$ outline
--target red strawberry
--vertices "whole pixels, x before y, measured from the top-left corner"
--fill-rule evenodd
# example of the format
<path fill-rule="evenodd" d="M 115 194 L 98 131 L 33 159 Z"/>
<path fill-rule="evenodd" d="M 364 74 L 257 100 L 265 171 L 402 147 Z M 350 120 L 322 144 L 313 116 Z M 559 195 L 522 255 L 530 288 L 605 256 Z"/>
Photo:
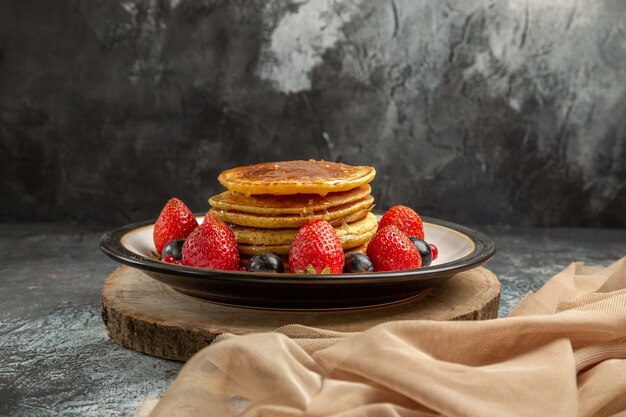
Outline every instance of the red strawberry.
<path fill-rule="evenodd" d="M 369 242 L 366 253 L 371 260 L 376 271 L 389 271 L 415 269 L 420 268 L 422 262 L 420 252 L 407 236 L 395 224 L 378 230 L 376 234 Z"/>
<path fill-rule="evenodd" d="M 211 216 L 210 218 L 205 218 L 205 221 L 192 232 L 186 239 L 182 249 L 183 257 L 182 261 L 183 265 L 205 268 L 225 270 L 238 270 L 239 266 L 239 253 L 234 234 L 230 228 L 223 222 Z"/>
<path fill-rule="evenodd" d="M 438 248 L 433 244 L 429 244 L 429 246 L 431 250 L 432 256 L 432 260 L 433 260 L 437 259 L 438 255 Z"/>
<path fill-rule="evenodd" d="M 424 231 L 422 221 L 419 215 L 411 208 L 399 205 L 391 208 L 384 214 L 379 223 L 379 230 L 390 225 L 395 225 L 404 233 L 408 236 L 413 236 L 418 238 L 424 240 Z"/>
<path fill-rule="evenodd" d="M 164 206 L 154 226 L 153 237 L 154 242 L 157 252 L 161 254 L 164 246 L 172 240 L 187 238 L 192 231 L 198 226 L 198 222 L 191 211 L 182 201 L 177 198 L 171 198 Z"/>
<path fill-rule="evenodd" d="M 342 272 L 344 264 L 344 253 L 342 249 L 340 240 L 330 223 L 322 219 L 318 219 L 309 222 L 300 228 L 293 241 L 289 254 L 289 261 L 290 269 L 299 273 L 309 272 L 322 273 L 330 273 L 337 274 Z"/>
<path fill-rule="evenodd" d="M 211 222 L 218 219 L 216 217 L 212 215 L 210 211 L 207 211 L 207 212 L 204 218 L 203 222 Z"/>
<path fill-rule="evenodd" d="M 167 256 L 163 258 L 162 261 L 166 263 L 170 263 L 175 264 L 182 265 L 182 261 L 178 260 L 172 256 Z"/>

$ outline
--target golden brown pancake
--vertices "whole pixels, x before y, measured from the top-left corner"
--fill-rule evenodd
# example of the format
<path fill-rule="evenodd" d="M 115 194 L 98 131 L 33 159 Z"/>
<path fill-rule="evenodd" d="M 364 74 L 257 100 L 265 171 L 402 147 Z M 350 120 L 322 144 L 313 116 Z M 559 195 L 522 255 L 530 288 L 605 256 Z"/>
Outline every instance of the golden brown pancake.
<path fill-rule="evenodd" d="M 238 243 L 240 253 L 246 255 L 255 255 L 267 252 L 270 252 L 279 255 L 288 255 L 292 244 L 273 245 L 242 244 Z M 367 243 L 372 238 L 376 231 L 376 227 L 359 235 L 346 235 L 340 237 L 341 245 L 344 250 L 347 250 L 359 247 Z"/>
<path fill-rule="evenodd" d="M 218 180 L 229 190 L 209 199 L 212 215 L 229 224 L 235 234 L 243 266 L 253 255 L 269 252 L 279 255 L 288 271 L 288 253 L 299 227 L 314 219 L 323 219 L 329 222 L 335 229 L 345 252 L 365 251 L 367 244 L 377 230 L 377 218 L 370 212 L 374 206 L 369 183 L 375 176 L 375 168 L 364 166 L 353 166 L 330 162 L 309 160 L 305 161 L 290 161 L 260 164 L 230 169 L 221 173 Z"/>
<path fill-rule="evenodd" d="M 231 225 L 231 230 L 235 233 L 235 238 L 238 244 L 255 245 L 291 245 L 295 236 L 298 232 L 298 228 L 280 229 L 264 229 Z M 375 233 L 377 226 L 377 219 L 374 214 L 369 213 L 363 218 L 351 223 L 343 223 L 334 227 L 337 234 L 340 239 L 348 240 L 365 234 L 369 232 Z"/>
<path fill-rule="evenodd" d="M 351 223 L 364 217 L 373 209 L 373 197 L 370 195 L 360 200 L 340 206 L 332 207 L 327 210 L 299 215 L 295 214 L 290 215 L 270 216 L 235 211 L 210 209 L 211 214 L 225 222 L 241 226 L 276 229 L 277 228 L 295 228 L 300 227 L 312 220 L 317 219 L 323 219 L 329 221 L 333 226 L 344 223 Z"/>
<path fill-rule="evenodd" d="M 344 250 L 345 255 L 347 255 L 351 253 L 357 253 L 355 252 L 364 253 L 366 252 L 369 241 L 365 243 L 364 244 L 357 247 Z"/>
<path fill-rule="evenodd" d="M 305 194 L 318 194 L 324 196 L 332 192 L 348 191 L 369 183 L 375 177 L 375 169 L 368 166 L 352 166 L 340 163 L 310 160 L 306 161 L 299 160 L 259 164 L 235 168 L 224 171 L 218 177 L 219 182 L 230 191 L 234 191 L 247 195 L 265 194 L 278 195 Z"/>
<path fill-rule="evenodd" d="M 209 202 L 212 207 L 219 210 L 237 211 L 247 213 L 267 215 L 276 215 L 310 213 L 317 212 L 334 207 L 343 205 L 360 200 L 370 195 L 371 189 L 369 185 L 366 184 L 352 190 L 341 192 L 336 192 L 330 193 L 323 197 L 317 194 L 305 194 L 283 195 L 279 196 L 266 194 L 262 195 L 253 195 L 249 196 L 236 192 L 227 191 L 210 198 Z"/>

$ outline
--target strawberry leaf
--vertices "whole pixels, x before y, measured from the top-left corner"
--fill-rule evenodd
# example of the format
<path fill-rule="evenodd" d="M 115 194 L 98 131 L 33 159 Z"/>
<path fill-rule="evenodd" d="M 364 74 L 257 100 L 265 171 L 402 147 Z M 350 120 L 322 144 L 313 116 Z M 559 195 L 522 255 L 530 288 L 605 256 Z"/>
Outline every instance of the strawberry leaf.
<path fill-rule="evenodd" d="M 312 265 L 308 265 L 307 268 L 307 274 L 317 274 L 316 270 L 314 269 Z M 331 273 L 330 268 L 331 267 L 326 267 L 319 273 L 322 274 L 329 274 Z"/>
<path fill-rule="evenodd" d="M 303 274 L 312 275 L 317 274 L 317 273 L 313 266 L 309 264 L 306 269 L 305 271 L 301 270 L 295 270 L 294 272 L 298 274 Z M 319 273 L 322 274 L 331 274 L 330 267 L 326 267 Z"/>

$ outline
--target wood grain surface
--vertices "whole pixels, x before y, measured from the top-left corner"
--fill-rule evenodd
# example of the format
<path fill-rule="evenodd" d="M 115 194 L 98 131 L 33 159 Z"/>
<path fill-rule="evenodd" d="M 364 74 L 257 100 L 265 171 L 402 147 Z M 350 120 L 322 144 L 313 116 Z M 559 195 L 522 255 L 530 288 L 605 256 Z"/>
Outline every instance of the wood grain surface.
<path fill-rule="evenodd" d="M 105 282 L 102 294 L 102 317 L 109 335 L 114 341 L 138 351 L 164 358 L 185 361 L 196 352 L 209 344 L 218 334 L 226 332 L 239 335 L 255 332 L 267 332 L 288 324 L 298 324 L 343 332 L 359 332 L 386 321 L 422 319 L 443 320 L 479 320 L 495 318 L 499 309 L 500 283 L 493 273 L 482 267 L 460 273 L 441 285 L 421 293 L 413 298 L 384 306 L 331 310 L 280 310 L 239 307 L 212 303 L 186 296 L 130 267 L 122 266 L 114 271 Z"/>

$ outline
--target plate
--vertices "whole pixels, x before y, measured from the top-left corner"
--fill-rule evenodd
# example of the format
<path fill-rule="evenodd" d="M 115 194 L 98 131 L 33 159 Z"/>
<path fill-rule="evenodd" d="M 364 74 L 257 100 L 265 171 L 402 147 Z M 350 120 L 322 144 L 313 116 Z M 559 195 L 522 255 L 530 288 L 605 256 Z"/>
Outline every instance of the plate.
<path fill-rule="evenodd" d="M 268 273 L 204 269 L 165 263 L 158 260 L 152 237 L 154 220 L 124 226 L 104 234 L 100 241 L 100 247 L 104 253 L 116 261 L 142 271 L 149 276 L 186 295 L 217 303 L 258 308 L 303 309 L 348 308 L 382 305 L 407 299 L 417 295 L 425 289 L 441 284 L 459 272 L 480 266 L 493 257 L 496 251 L 495 242 L 484 234 L 464 226 L 433 218 L 422 217 L 427 242 L 437 245 L 440 255 L 430 266 L 412 270 L 328 275 L 302 275 L 290 273 Z M 204 216 L 197 216 L 198 222 L 202 222 Z"/>

